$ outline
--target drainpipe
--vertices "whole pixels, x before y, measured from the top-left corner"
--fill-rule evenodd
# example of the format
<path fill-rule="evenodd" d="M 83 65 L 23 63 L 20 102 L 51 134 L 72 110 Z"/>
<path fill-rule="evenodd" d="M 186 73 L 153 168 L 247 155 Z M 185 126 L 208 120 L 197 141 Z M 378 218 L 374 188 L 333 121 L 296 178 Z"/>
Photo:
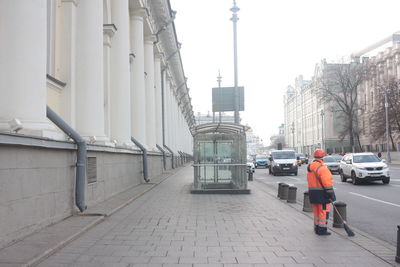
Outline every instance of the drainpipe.
<path fill-rule="evenodd" d="M 171 153 L 172 159 L 171 158 L 172 162 L 172 168 L 174 169 L 175 168 L 174 159 L 174 155 L 175 155 L 173 151 L 166 145 L 164 143 L 164 147 Z"/>
<path fill-rule="evenodd" d="M 166 169 L 166 157 L 165 152 L 161 147 L 161 145 L 160 147 L 157 143 L 156 146 L 162 153 L 163 155 L 163 165 L 165 171 Z"/>
<path fill-rule="evenodd" d="M 85 202 L 86 176 L 86 162 L 87 152 L 86 143 L 84 139 L 73 129 L 47 105 L 47 117 L 57 126 L 68 136 L 73 139 L 77 146 L 77 155 L 76 172 L 75 201 L 76 205 L 82 213 L 86 208 L 87 208 Z"/>
<path fill-rule="evenodd" d="M 183 156 L 181 151 L 178 151 L 178 152 L 180 155 L 180 162 L 183 166 Z"/>
<path fill-rule="evenodd" d="M 143 174 L 145 182 L 150 182 L 150 178 L 149 180 L 148 175 L 147 153 L 147 149 L 133 137 L 131 137 L 131 141 L 137 146 L 140 148 L 143 154 Z"/>

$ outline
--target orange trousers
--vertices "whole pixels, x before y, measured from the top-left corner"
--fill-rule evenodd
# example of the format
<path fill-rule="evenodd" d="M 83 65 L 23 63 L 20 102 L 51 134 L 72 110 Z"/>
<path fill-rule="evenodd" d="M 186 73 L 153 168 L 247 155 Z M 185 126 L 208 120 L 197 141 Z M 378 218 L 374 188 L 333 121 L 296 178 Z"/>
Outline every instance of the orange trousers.
<path fill-rule="evenodd" d="M 327 224 L 329 217 L 330 205 L 329 203 L 327 204 L 312 204 L 312 206 L 314 217 L 314 225 L 316 225 L 320 227 L 327 228 Z"/>

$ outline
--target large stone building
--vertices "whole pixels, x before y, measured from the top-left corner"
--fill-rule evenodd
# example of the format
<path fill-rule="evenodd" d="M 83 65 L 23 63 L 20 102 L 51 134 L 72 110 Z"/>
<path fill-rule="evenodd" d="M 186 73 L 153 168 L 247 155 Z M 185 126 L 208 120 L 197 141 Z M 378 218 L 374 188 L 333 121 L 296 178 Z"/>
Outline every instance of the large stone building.
<path fill-rule="evenodd" d="M 0 96 L 0 247 L 41 228 L 71 215 L 78 209 L 82 211 L 114 195 L 143 182 L 143 178 L 150 179 L 159 175 L 165 170 L 178 166 L 192 152 L 192 138 L 190 130 L 195 122 L 185 77 L 173 20 L 175 15 L 168 0 L 5 0 L 0 2 Z M 55 126 L 52 109 L 63 122 L 64 132 Z M 87 150 L 79 140 L 78 147 L 68 136 L 81 137 L 86 141 Z M 80 158 L 87 152 L 88 160 Z M 136 141 L 136 146 L 131 140 L 132 136 Z M 85 170 L 79 173 L 74 170 Z"/>
<path fill-rule="evenodd" d="M 377 103 L 377 94 L 382 93 L 382 88 L 390 78 L 400 81 L 400 50 L 399 35 L 394 35 L 368 47 L 360 52 L 353 54 L 348 63 L 328 63 L 325 59 L 316 65 L 315 71 L 311 81 L 305 81 L 302 76 L 296 77 L 295 87 L 289 86 L 284 96 L 285 120 L 285 140 L 288 146 L 305 153 L 311 153 L 316 148 L 323 148 L 330 152 L 336 153 L 343 151 L 362 150 L 367 151 L 382 151 L 386 149 L 386 134 L 377 139 L 372 137 L 370 124 L 372 114 L 378 110 L 378 106 L 385 103 Z M 359 130 L 361 149 L 358 145 L 357 135 L 355 138 L 355 146 L 351 147 L 347 136 L 340 138 L 343 125 L 343 120 L 333 103 L 323 103 L 317 96 L 317 81 L 322 78 L 328 79 L 335 68 L 350 66 L 350 64 L 363 64 L 363 68 L 367 71 L 362 83 L 358 86 L 357 115 L 356 125 Z M 392 124 L 393 138 L 398 150 L 400 149 L 400 137 L 396 126 Z"/>
<path fill-rule="evenodd" d="M 382 109 L 384 105 L 382 94 L 384 93 L 384 89 L 388 84 L 389 79 L 400 80 L 400 35 L 394 34 L 391 38 L 387 38 L 368 49 L 362 51 L 354 55 L 358 61 L 361 56 L 361 64 L 365 65 L 369 71 L 368 78 L 364 80 L 359 89 L 359 102 L 360 110 L 359 115 L 360 117 L 359 122 L 361 130 L 360 135 L 360 141 L 364 150 L 371 151 L 382 151 L 386 150 L 386 134 L 378 138 L 374 138 L 371 132 L 371 123 L 372 115 Z M 394 122 L 391 126 L 393 141 L 395 148 L 400 152 L 400 131 Z"/>

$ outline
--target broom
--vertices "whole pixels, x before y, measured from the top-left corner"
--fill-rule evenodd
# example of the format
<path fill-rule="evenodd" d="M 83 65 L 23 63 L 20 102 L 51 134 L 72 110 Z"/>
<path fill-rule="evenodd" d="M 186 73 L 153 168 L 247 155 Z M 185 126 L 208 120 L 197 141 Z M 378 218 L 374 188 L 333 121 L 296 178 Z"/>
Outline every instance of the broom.
<path fill-rule="evenodd" d="M 329 200 L 331 201 L 333 206 L 340 218 L 343 223 L 344 228 L 348 236 L 351 237 L 355 236 L 355 234 L 350 228 L 345 220 L 343 220 L 343 218 L 336 207 L 332 201 L 333 200 Z"/>

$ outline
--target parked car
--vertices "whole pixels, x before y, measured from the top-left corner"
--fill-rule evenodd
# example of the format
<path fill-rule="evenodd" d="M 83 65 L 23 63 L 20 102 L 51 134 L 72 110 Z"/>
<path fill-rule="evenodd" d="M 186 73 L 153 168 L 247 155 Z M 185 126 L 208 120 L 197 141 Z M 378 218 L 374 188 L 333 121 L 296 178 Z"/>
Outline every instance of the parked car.
<path fill-rule="evenodd" d="M 347 181 L 348 177 L 352 179 L 352 183 L 356 185 L 364 181 L 370 181 L 381 180 L 384 184 L 388 184 L 390 182 L 389 169 L 388 165 L 372 153 L 369 152 L 365 153 L 357 153 L 347 154 L 341 159 L 339 171 L 343 182 Z"/>
<path fill-rule="evenodd" d="M 253 161 L 247 161 L 246 166 L 247 164 L 247 170 L 248 174 L 250 172 L 254 172 L 256 171 L 256 167 L 255 169 Z"/>
<path fill-rule="evenodd" d="M 342 160 L 343 156 L 336 154 L 335 155 L 331 155 L 331 157 L 332 157 L 338 162 L 340 162 Z"/>
<path fill-rule="evenodd" d="M 250 172 L 254 173 L 255 171 L 255 167 L 253 162 L 253 158 L 251 157 L 249 158 L 248 156 L 247 160 L 247 164 L 246 162 L 247 168 L 247 172 L 250 173 Z"/>
<path fill-rule="evenodd" d="M 328 167 L 332 174 L 333 173 L 338 173 L 339 175 L 339 171 L 340 163 L 332 156 L 326 156 L 322 159 L 324 160 L 324 164 Z"/>
<path fill-rule="evenodd" d="M 256 168 L 262 167 L 267 168 L 268 166 L 268 160 L 266 155 L 257 155 L 256 158 Z"/>
<path fill-rule="evenodd" d="M 300 157 L 301 163 L 304 164 L 308 164 L 308 159 L 305 154 L 301 153 L 296 153 L 296 158 L 299 157 Z"/>
<path fill-rule="evenodd" d="M 275 175 L 281 173 L 293 173 L 296 177 L 298 173 L 297 159 L 296 161 L 295 151 L 291 150 L 276 150 L 272 152 L 271 151 L 271 155 L 269 159 L 270 160 L 269 173 Z"/>
<path fill-rule="evenodd" d="M 302 161 L 299 156 L 296 156 L 296 160 L 297 166 L 301 166 L 302 165 Z"/>

